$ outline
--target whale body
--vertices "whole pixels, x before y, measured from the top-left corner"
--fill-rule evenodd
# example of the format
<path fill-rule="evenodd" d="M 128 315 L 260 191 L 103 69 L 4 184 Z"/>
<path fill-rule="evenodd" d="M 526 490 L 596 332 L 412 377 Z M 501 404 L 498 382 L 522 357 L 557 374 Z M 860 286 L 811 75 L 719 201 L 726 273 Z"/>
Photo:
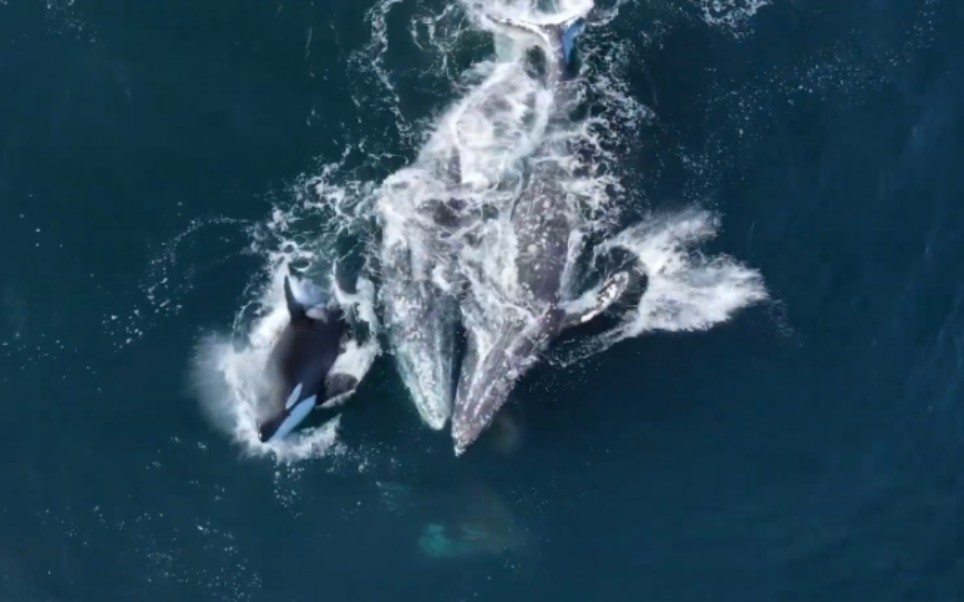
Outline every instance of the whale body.
<path fill-rule="evenodd" d="M 493 229 L 491 237 L 470 260 L 470 292 L 460 305 L 467 335 L 466 356 L 462 362 L 452 417 L 452 434 L 456 454 L 461 454 L 488 427 L 518 381 L 537 363 L 553 341 L 567 328 L 588 322 L 624 298 L 629 291 L 636 290 L 643 276 L 637 265 L 606 273 L 597 285 L 577 295 L 569 295 L 571 272 L 586 246 L 581 230 L 582 219 L 577 199 L 567 191 L 566 149 L 551 136 L 530 158 L 527 182 L 509 211 Z M 578 17 L 554 24 L 538 24 L 491 18 L 496 27 L 526 33 L 545 50 L 545 86 L 553 91 L 559 104 L 565 106 L 563 79 L 571 63 L 574 38 L 585 28 L 583 19 Z M 491 258 L 498 253 L 506 259 L 493 262 Z"/>

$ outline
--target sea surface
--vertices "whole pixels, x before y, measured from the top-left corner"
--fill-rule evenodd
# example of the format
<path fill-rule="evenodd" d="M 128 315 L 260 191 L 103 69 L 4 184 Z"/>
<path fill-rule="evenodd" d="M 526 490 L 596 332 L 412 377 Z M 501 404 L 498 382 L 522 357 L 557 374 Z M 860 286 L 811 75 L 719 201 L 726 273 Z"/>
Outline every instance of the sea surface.
<path fill-rule="evenodd" d="M 308 449 L 262 454 L 211 416 L 204 370 L 210 367 L 212 340 L 243 339 L 277 258 L 331 236 L 321 201 L 349 202 L 413 160 L 434 118 L 460 96 L 459 75 L 494 52 L 490 35 L 472 31 L 455 0 L 290 0 L 188 1 L 0 0 L 0 602 L 514 600 L 950 602 L 964 599 L 964 10 L 958 0 L 646 0 L 596 2 L 606 18 L 590 24 L 580 41 L 613 117 L 606 138 L 623 171 L 623 209 L 640 214 L 689 208 L 713 210 L 721 228 L 700 252 L 734 258 L 760 273 L 769 297 L 705 331 L 644 333 L 572 365 L 544 363 L 520 383 L 491 434 L 457 458 L 448 436 L 421 425 L 387 351 L 381 354 L 340 417 Z"/>

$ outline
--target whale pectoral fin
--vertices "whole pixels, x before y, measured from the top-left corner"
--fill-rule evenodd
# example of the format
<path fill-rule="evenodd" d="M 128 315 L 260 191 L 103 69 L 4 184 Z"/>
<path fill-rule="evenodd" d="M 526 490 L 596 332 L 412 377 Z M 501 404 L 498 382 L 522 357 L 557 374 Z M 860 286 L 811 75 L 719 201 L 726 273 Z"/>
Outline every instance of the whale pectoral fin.
<path fill-rule="evenodd" d="M 623 294 L 627 289 L 631 281 L 630 275 L 626 270 L 612 275 L 599 287 L 567 305 L 563 328 L 567 328 L 588 322 L 610 308 Z"/>

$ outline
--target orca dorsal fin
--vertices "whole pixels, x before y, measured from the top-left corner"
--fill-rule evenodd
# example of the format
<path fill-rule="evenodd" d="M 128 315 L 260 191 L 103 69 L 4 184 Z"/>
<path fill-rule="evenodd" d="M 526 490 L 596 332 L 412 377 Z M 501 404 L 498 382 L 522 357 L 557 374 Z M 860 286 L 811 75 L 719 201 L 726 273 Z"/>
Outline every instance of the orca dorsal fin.
<path fill-rule="evenodd" d="M 292 321 L 298 321 L 308 319 L 307 313 L 304 307 L 297 301 L 291 288 L 289 277 L 286 275 L 284 278 L 284 291 L 287 308 L 290 317 Z"/>

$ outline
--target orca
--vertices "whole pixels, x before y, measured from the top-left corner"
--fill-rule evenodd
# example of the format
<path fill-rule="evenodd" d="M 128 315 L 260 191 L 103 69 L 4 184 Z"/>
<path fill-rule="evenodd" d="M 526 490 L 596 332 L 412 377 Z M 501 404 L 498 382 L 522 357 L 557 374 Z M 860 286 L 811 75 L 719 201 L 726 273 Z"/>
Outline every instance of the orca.
<path fill-rule="evenodd" d="M 269 404 L 271 411 L 268 417 L 258 425 L 259 440 L 266 443 L 283 439 L 298 427 L 315 408 L 330 407 L 335 400 L 345 397 L 357 387 L 358 379 L 354 376 L 331 371 L 339 356 L 344 353 L 353 331 L 341 308 L 335 303 L 312 305 L 296 298 L 288 275 L 284 279 L 284 292 L 289 321 L 271 352 L 266 365 L 266 375 L 273 385 Z"/>

